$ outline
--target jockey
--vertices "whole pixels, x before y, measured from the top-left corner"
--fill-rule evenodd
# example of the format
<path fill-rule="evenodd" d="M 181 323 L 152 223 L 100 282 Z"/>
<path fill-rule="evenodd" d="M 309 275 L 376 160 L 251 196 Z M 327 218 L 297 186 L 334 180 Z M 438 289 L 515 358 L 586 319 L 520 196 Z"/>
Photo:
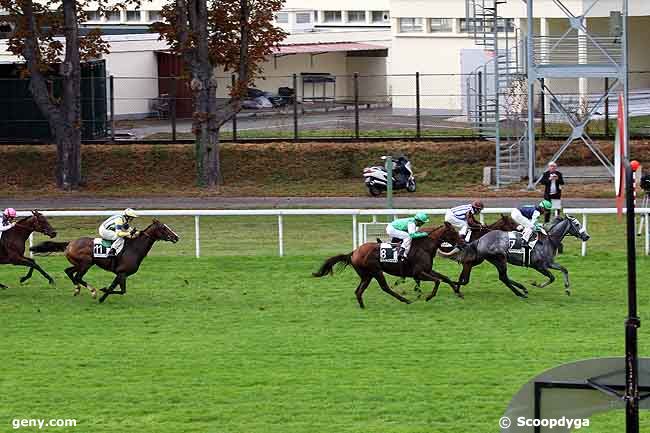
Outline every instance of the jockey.
<path fill-rule="evenodd" d="M 386 232 L 392 238 L 398 238 L 402 240 L 402 253 L 399 260 L 405 260 L 409 253 L 412 239 L 429 236 L 428 234 L 423 232 L 419 232 L 418 228 L 430 221 L 428 217 L 425 213 L 419 212 L 414 217 L 398 219 L 387 225 Z"/>
<path fill-rule="evenodd" d="M 105 240 L 113 241 L 113 242 L 107 256 L 116 256 L 122 249 L 126 238 L 133 238 L 137 237 L 138 233 L 134 227 L 130 227 L 131 221 L 138 216 L 133 209 L 128 208 L 121 214 L 112 216 L 103 222 L 99 228 L 99 235 Z"/>
<path fill-rule="evenodd" d="M 2 214 L 2 218 L 0 222 L 0 236 L 4 232 L 14 227 L 16 224 L 15 220 L 17 215 L 15 208 L 6 208 Z"/>
<path fill-rule="evenodd" d="M 551 211 L 552 207 L 552 203 L 548 200 L 543 200 L 535 206 L 523 206 L 512 210 L 511 215 L 514 221 L 523 226 L 523 240 L 528 244 L 533 233 L 534 232 L 543 231 L 541 224 L 537 222 L 540 216 Z"/>
<path fill-rule="evenodd" d="M 459 231 L 459 235 L 467 242 L 471 239 L 471 229 L 480 229 L 482 225 L 481 223 L 476 221 L 475 216 L 479 214 L 484 209 L 484 205 L 481 201 L 477 200 L 470 204 L 462 205 L 454 207 L 448 210 L 445 215 L 445 222 L 449 223 Z"/>

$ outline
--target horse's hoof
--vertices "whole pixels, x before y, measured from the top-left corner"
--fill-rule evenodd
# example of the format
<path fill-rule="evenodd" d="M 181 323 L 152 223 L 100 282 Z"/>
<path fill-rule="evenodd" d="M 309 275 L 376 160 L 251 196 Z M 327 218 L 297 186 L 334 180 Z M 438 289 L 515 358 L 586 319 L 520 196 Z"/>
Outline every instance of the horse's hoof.
<path fill-rule="evenodd" d="M 565 292 L 567 296 L 571 296 L 571 291 L 567 289 L 566 288 Z"/>
<path fill-rule="evenodd" d="M 535 282 L 531 282 L 531 285 L 537 287 L 541 287 Z"/>
<path fill-rule="evenodd" d="M 26 278 L 21 278 L 20 280 L 20 284 L 24 284 L 27 280 Z"/>
<path fill-rule="evenodd" d="M 80 290 L 79 289 L 75 289 L 73 292 L 73 296 L 78 296 L 80 294 Z"/>
<path fill-rule="evenodd" d="M 92 298 L 95 299 L 97 298 L 97 293 L 96 291 L 92 291 L 91 294 Z"/>

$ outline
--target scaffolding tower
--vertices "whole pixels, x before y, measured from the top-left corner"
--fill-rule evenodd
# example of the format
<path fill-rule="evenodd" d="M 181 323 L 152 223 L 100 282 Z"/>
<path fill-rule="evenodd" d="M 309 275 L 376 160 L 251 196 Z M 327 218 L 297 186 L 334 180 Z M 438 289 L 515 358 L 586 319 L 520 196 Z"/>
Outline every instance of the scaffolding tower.
<path fill-rule="evenodd" d="M 582 12 L 575 13 L 561 0 L 551 0 L 567 19 L 569 29 L 560 35 L 536 34 L 534 0 L 523 0 L 527 10 L 527 24 L 525 42 L 505 49 L 499 49 L 499 7 L 507 0 L 466 0 L 467 24 L 473 26 L 473 36 L 477 44 L 494 53 L 494 58 L 468 78 L 468 117 L 480 134 L 496 142 L 496 188 L 528 176 L 528 189 L 533 189 L 542 177 L 537 175 L 535 134 L 536 120 L 535 96 L 537 85 L 549 98 L 550 104 L 567 122 L 570 128 L 570 135 L 550 160 L 555 162 L 575 141 L 582 141 L 613 177 L 614 173 L 613 164 L 588 134 L 587 126 L 610 95 L 622 90 L 625 96 L 625 114 L 629 107 L 628 44 L 627 20 L 628 14 L 628 0 L 620 0 L 620 10 L 610 10 L 609 34 L 597 34 L 588 28 L 587 17 L 602 0 L 584 0 Z M 577 79 L 580 84 L 576 107 L 571 107 L 553 89 L 553 79 Z M 600 97 L 590 104 L 586 81 L 593 78 L 606 79 L 609 84 Z M 522 87 L 527 88 L 526 108 L 512 107 L 513 97 Z M 495 84 L 491 87 L 479 82 L 487 76 L 494 76 Z M 629 138 L 627 120 L 624 133 Z M 500 38 L 508 41 L 507 33 Z"/>

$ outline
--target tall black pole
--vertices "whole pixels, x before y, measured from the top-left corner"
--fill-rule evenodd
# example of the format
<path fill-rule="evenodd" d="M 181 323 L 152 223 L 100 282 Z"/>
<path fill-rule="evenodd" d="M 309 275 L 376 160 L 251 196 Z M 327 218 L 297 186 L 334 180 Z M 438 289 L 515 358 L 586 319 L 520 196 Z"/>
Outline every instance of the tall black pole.
<path fill-rule="evenodd" d="M 626 433 L 639 433 L 639 402 L 638 379 L 638 341 L 637 330 L 640 326 L 640 320 L 637 309 L 636 262 L 635 212 L 634 193 L 634 182 L 633 171 L 628 160 L 625 160 L 626 205 L 627 209 L 626 219 L 627 225 L 628 294 L 628 316 L 625 323 L 626 333 L 625 347 L 626 373 Z"/>

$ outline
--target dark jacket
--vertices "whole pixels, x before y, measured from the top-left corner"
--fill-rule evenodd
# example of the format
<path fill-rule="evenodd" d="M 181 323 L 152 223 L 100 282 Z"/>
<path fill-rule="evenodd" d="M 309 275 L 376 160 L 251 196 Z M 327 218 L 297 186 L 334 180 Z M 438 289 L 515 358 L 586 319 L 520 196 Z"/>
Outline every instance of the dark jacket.
<path fill-rule="evenodd" d="M 550 200 L 553 199 L 561 199 L 561 187 L 564 183 L 563 177 L 561 172 L 555 170 L 555 174 L 559 177 L 556 181 L 557 192 L 554 194 L 550 194 L 551 183 L 550 176 L 551 173 L 549 171 L 545 171 L 540 182 L 545 187 L 544 194 L 544 199 Z"/>

